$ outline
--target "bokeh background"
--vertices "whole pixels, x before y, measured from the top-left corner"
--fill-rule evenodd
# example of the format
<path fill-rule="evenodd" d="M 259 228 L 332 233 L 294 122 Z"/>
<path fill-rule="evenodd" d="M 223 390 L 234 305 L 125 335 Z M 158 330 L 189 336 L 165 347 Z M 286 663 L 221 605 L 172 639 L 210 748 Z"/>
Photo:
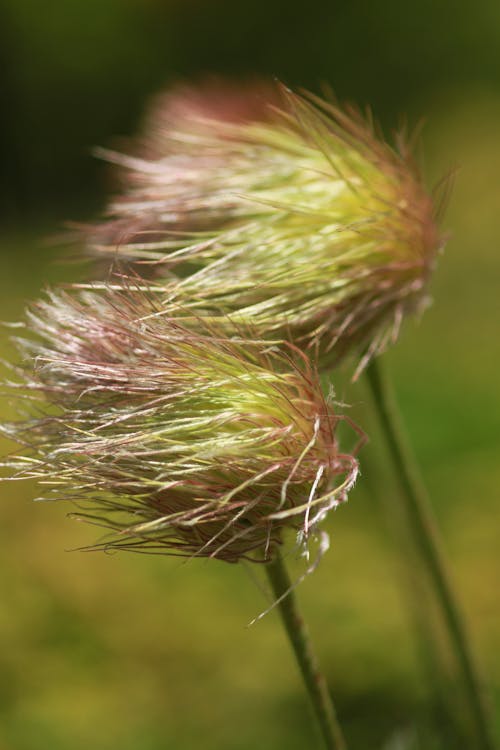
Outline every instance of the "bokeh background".
<path fill-rule="evenodd" d="M 388 356 L 403 411 L 428 484 L 478 656 L 499 714 L 500 684 L 499 505 L 499 432 L 500 120 L 500 5 L 497 0 L 403 3 L 398 0 L 222 1 L 218 0 L 0 0 L 0 88 L 4 102 L 0 123 L 0 258 L 0 319 L 18 320 L 27 301 L 48 284 L 74 277 L 76 269 L 60 261 L 66 252 L 57 239 L 64 222 L 87 220 L 97 216 L 113 183 L 106 168 L 90 155 L 92 145 L 110 146 L 135 132 L 149 97 L 171 82 L 207 74 L 275 76 L 291 85 L 318 89 L 327 81 L 340 98 L 371 106 L 388 133 L 404 115 L 414 124 L 424 116 L 424 165 L 430 183 L 458 165 L 455 189 L 444 223 L 452 232 L 433 284 L 434 304 L 419 325 L 409 322 L 397 347 Z M 186 565 L 167 559 L 66 551 L 93 540 L 93 530 L 66 519 L 64 506 L 32 504 L 35 488 L 23 483 L 0 486 L 0 750 L 116 750 L 252 750 L 312 748 L 310 718 L 297 671 L 275 612 L 248 630 L 245 625 L 266 606 L 263 596 L 247 568 L 198 562 Z M 429 693 L 406 605 L 404 545 L 395 543 L 382 500 L 393 488 L 362 384 L 355 389 L 341 387 L 372 438 L 364 455 L 367 479 L 327 524 L 333 546 L 315 574 L 298 591 L 353 750 L 412 748 L 411 734 L 425 724 Z M 1 333 L 0 355 L 10 357 L 7 331 Z M 420 749 L 435 747 L 420 728 Z M 6 400 L 0 404 L 2 419 L 12 415 Z"/>

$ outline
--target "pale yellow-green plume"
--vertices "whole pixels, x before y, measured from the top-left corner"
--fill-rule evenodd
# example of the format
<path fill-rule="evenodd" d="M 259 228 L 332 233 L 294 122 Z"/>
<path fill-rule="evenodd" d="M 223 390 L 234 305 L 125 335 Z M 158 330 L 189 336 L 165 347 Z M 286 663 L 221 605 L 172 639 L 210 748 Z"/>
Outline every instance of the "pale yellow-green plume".
<path fill-rule="evenodd" d="M 32 308 L 27 319 L 27 336 L 18 341 L 26 363 L 18 371 L 18 406 L 25 412 L 19 422 L 4 426 L 2 431 L 25 447 L 25 452 L 8 462 L 11 478 L 38 478 L 45 498 L 71 500 L 77 504 L 77 515 L 109 530 L 99 546 L 181 555 L 212 557 L 234 562 L 243 558 L 261 562 L 273 560 L 287 528 L 295 530 L 305 545 L 328 511 L 344 501 L 357 476 L 357 459 L 340 451 L 336 434 L 339 418 L 333 405 L 322 395 L 317 374 L 306 358 L 289 346 L 276 351 L 235 331 L 231 340 L 212 330 L 200 319 L 197 332 L 185 328 L 170 310 L 159 310 L 153 298 L 136 290 L 120 293 L 109 290 L 105 293 L 58 292 Z"/>
<path fill-rule="evenodd" d="M 435 209 L 403 138 L 398 136 L 395 149 L 384 141 L 369 118 L 309 95 L 300 96 L 284 89 L 244 92 L 210 86 L 206 90 L 181 89 L 170 94 L 150 113 L 141 154 L 133 157 L 107 152 L 105 156 L 126 168 L 124 190 L 110 205 L 108 218 L 90 233 L 91 250 L 123 262 L 132 261 L 151 265 L 153 281 L 160 300 L 176 300 L 186 312 L 207 317 L 226 329 L 233 323 L 251 325 L 262 339 L 286 338 L 319 354 L 319 366 L 330 366 L 352 352 L 357 355 L 360 369 L 395 336 L 405 314 L 419 309 L 426 298 L 426 285 L 442 240 L 435 222 Z"/>

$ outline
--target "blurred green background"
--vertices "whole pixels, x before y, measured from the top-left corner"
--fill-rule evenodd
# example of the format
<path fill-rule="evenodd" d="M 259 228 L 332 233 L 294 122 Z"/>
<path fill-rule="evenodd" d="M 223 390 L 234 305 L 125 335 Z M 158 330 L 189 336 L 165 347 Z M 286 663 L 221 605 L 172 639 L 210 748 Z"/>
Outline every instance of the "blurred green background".
<path fill-rule="evenodd" d="M 500 401 L 498 395 L 499 342 L 500 118 L 500 5 L 497 0 L 403 3 L 397 0 L 325 2 L 170 0 L 0 0 L 0 86 L 5 102 L 0 123 L 1 229 L 0 319 L 18 320 L 27 301 L 49 283 L 72 278 L 76 269 L 58 262 L 65 252 L 52 238 L 66 221 L 96 217 L 112 184 L 107 169 L 89 155 L 92 145 L 114 145 L 116 136 L 133 135 L 149 96 L 170 82 L 211 72 L 237 76 L 263 74 L 317 90 L 326 80 L 341 98 L 370 105 L 389 132 L 405 113 L 412 124 L 424 115 L 425 169 L 431 184 L 451 167 L 460 166 L 445 223 L 452 235 L 433 282 L 434 304 L 418 326 L 411 321 L 388 358 L 407 423 L 426 476 L 483 672 L 492 688 L 498 716 L 500 699 L 499 484 Z M 84 750 L 296 749 L 313 747 L 309 715 L 299 678 L 275 612 L 249 630 L 244 626 L 265 607 L 263 595 L 246 568 L 198 561 L 185 566 L 168 559 L 65 551 L 93 541 L 93 530 L 66 519 L 64 506 L 32 504 L 33 486 L 1 485 L 0 560 L 0 750 Z M 315 574 L 300 587 L 299 594 L 353 750 L 397 749 L 426 718 L 427 688 L 401 585 L 401 548 L 394 542 L 380 498 L 393 489 L 363 386 L 340 389 L 371 436 L 373 448 L 364 450 L 366 479 L 327 524 L 333 546 Z M 11 356 L 6 331 L 1 336 L 0 355 Z M 3 402 L 2 417 L 11 416 L 9 403 Z M 431 750 L 431 741 L 423 738 L 418 747 Z"/>

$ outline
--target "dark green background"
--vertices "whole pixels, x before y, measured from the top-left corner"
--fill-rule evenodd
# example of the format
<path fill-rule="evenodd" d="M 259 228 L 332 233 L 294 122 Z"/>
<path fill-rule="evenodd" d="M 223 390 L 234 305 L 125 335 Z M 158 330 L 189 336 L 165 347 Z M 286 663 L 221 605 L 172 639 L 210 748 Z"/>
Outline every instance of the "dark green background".
<path fill-rule="evenodd" d="M 113 145 L 116 136 L 133 135 L 149 96 L 170 82 L 211 72 L 239 76 L 259 73 L 318 90 L 322 81 L 331 84 L 340 98 L 370 105 L 389 133 L 406 114 L 411 124 L 424 117 L 425 170 L 431 182 L 458 164 L 455 191 L 444 223 L 452 235 L 433 282 L 434 304 L 418 326 L 409 322 L 397 347 L 388 356 L 410 432 L 424 468 L 482 668 L 499 702 L 500 648 L 498 459 L 500 412 L 498 393 L 499 342 L 500 116 L 500 4 L 496 2 L 318 2 L 159 0 L 0 0 L 0 89 L 5 103 L 0 120 L 1 220 L 0 319 L 15 320 L 44 284 L 71 278 L 77 270 L 53 262 L 65 252 L 51 239 L 66 221 L 96 217 L 113 182 L 107 169 L 89 155 L 92 145 Z M 65 519 L 65 506 L 32 505 L 33 487 L 3 484 L 0 517 L 0 748 L 10 750 L 99 750 L 312 748 L 309 719 L 300 682 L 275 614 L 249 630 L 244 625 L 264 607 L 264 599 L 245 568 L 198 562 L 183 566 L 166 559 L 65 552 L 93 540 L 93 530 Z M 396 731 L 410 731 L 413 723 L 424 721 L 426 689 L 400 589 L 402 563 L 378 498 L 393 489 L 361 386 L 341 389 L 372 438 L 372 452 L 365 451 L 365 476 L 348 504 L 327 521 L 333 548 L 299 591 L 353 750 L 388 749 Z M 2 356 L 11 356 L 5 332 L 1 339 Z M 429 739 L 418 747 L 431 750 Z"/>

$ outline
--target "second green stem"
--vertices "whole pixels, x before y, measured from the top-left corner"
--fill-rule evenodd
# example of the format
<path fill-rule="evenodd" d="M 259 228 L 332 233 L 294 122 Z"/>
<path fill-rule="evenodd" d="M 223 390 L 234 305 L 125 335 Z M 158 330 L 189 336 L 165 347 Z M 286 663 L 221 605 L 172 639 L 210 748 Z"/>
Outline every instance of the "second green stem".
<path fill-rule="evenodd" d="M 423 563 L 431 580 L 447 631 L 459 665 L 464 688 L 469 703 L 474 724 L 478 750 L 495 750 L 496 746 L 491 733 L 487 714 L 483 702 L 480 683 L 461 617 L 448 576 L 444 559 L 441 552 L 439 539 L 428 497 L 412 455 L 406 444 L 396 404 L 379 360 L 373 360 L 367 369 L 367 376 L 376 410 L 385 436 L 402 492 L 401 496 L 413 535 Z"/>

